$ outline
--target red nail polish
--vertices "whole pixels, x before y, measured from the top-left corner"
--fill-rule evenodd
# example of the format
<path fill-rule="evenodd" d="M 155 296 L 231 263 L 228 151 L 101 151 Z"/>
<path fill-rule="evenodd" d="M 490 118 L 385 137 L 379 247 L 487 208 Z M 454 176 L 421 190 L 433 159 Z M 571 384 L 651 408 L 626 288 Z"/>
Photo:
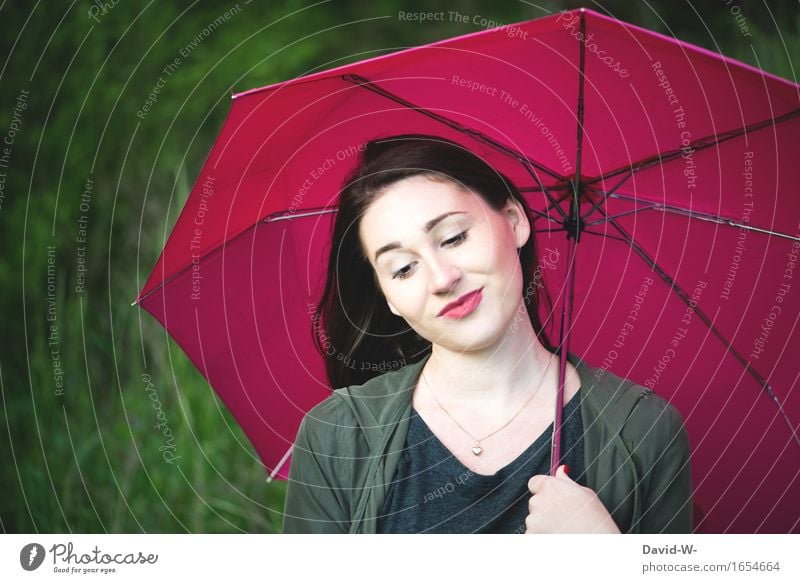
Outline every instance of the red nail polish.
<path fill-rule="evenodd" d="M 565 464 L 564 467 L 564 471 L 567 475 L 569 472 L 569 466 Z"/>

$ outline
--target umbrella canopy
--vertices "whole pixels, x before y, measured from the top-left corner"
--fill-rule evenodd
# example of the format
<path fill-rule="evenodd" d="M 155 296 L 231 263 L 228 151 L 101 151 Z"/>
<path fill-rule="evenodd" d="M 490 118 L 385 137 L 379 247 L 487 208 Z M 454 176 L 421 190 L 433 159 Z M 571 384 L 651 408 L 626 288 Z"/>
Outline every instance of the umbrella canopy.
<path fill-rule="evenodd" d="M 163 324 L 232 411 L 272 477 L 288 477 L 291 446 L 303 414 L 330 394 L 322 359 L 313 346 L 313 308 L 323 289 L 331 226 L 341 185 L 368 140 L 403 133 L 437 134 L 470 148 L 514 181 L 531 205 L 544 278 L 558 311 L 566 308 L 569 349 L 594 365 L 655 390 L 681 410 L 691 443 L 696 532 L 800 532 L 800 407 L 797 326 L 800 304 L 800 202 L 796 194 L 800 179 L 800 102 L 797 85 L 712 52 L 582 9 L 434 43 L 235 95 L 223 128 L 156 265 L 136 301 Z M 550 339 L 559 339 L 559 319 L 550 316 Z"/>

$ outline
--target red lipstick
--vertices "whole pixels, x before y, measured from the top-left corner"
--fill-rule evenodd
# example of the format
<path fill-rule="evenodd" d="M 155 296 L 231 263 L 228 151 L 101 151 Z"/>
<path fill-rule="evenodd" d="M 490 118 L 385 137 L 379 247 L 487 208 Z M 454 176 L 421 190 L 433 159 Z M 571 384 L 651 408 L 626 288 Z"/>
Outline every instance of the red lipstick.
<path fill-rule="evenodd" d="M 477 308 L 481 301 L 482 297 L 482 288 L 463 295 L 456 300 L 448 304 L 439 312 L 438 316 L 443 316 L 449 318 L 456 319 L 461 318 L 471 313 Z"/>

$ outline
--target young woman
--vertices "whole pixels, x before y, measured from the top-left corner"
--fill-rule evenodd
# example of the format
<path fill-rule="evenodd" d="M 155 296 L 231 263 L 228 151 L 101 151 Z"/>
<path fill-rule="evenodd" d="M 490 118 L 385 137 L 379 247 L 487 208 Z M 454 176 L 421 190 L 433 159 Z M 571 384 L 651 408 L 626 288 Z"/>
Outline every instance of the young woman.
<path fill-rule="evenodd" d="M 334 228 L 326 289 L 318 308 L 315 333 L 326 359 L 329 382 L 338 389 L 304 416 L 294 445 L 285 506 L 283 532 L 346 533 L 559 533 L 691 532 L 692 512 L 688 439 L 680 415 L 669 403 L 641 386 L 590 366 L 569 352 L 564 398 L 561 465 L 555 476 L 548 476 L 551 436 L 558 382 L 558 351 L 548 340 L 539 317 L 539 301 L 547 301 L 526 203 L 512 182 L 463 146 L 434 136 L 400 135 L 367 143 L 360 165 L 344 184 Z"/>

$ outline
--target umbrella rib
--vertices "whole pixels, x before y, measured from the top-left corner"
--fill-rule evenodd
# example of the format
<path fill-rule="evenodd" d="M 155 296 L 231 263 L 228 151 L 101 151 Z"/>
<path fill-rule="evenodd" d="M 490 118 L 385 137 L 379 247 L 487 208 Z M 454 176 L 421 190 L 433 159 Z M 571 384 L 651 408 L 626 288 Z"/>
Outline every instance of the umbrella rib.
<path fill-rule="evenodd" d="M 785 233 L 751 225 L 729 218 L 719 215 L 697 211 L 674 205 L 669 205 L 618 194 L 609 194 L 609 198 L 617 198 L 633 202 L 649 202 L 649 206 L 639 208 L 614 215 L 607 215 L 602 219 L 586 223 L 587 226 L 592 226 L 604 223 L 610 220 L 642 211 L 651 210 L 659 210 L 664 212 L 668 212 L 695 219 L 707 221 L 783 238 L 795 241 L 800 241 L 800 236 L 796 236 Z"/>
<path fill-rule="evenodd" d="M 713 323 L 697 305 L 691 306 L 690 299 L 688 295 L 679 284 L 660 267 L 638 243 L 613 219 L 609 219 L 609 223 L 621 234 L 624 239 L 633 249 L 670 287 L 687 306 L 693 309 L 695 313 L 723 343 L 727 349 L 744 367 L 746 371 L 750 373 L 776 405 L 780 413 L 786 422 L 795 441 L 800 447 L 800 438 L 793 426 L 771 386 L 741 355 L 713 324 Z"/>
<path fill-rule="evenodd" d="M 269 223 L 284 220 L 290 220 L 296 218 L 302 218 L 312 216 L 316 216 L 329 213 L 338 212 L 338 208 L 326 208 L 322 208 L 310 209 L 304 212 L 282 211 L 274 213 L 260 220 L 259 222 Z"/>
<path fill-rule="evenodd" d="M 561 184 L 555 184 L 550 186 L 547 190 L 551 191 L 566 191 L 572 188 L 568 185 L 563 183 Z M 518 187 L 519 192 L 541 192 L 543 188 L 531 187 Z"/>
<path fill-rule="evenodd" d="M 593 188 L 590 186 L 585 186 L 585 190 L 589 190 L 603 195 L 598 201 L 594 203 L 582 218 L 585 220 L 587 218 L 592 214 L 611 196 L 626 182 L 630 179 L 637 170 L 633 170 L 624 176 L 610 191 L 606 192 L 599 189 Z M 587 227 L 590 224 L 598 224 L 596 223 L 587 223 Z"/>
<path fill-rule="evenodd" d="M 335 208 L 323 207 L 312 208 L 304 212 L 288 211 L 282 211 L 270 214 L 251 225 L 221 244 L 210 249 L 196 260 L 198 264 L 234 241 L 260 224 L 305 217 L 321 215 L 339 211 Z M 177 278 L 182 274 L 193 267 L 194 262 L 192 262 L 182 268 L 167 278 L 157 286 L 150 290 L 145 294 L 131 303 L 131 307 L 138 305 L 152 294 L 164 287 Z"/>
<path fill-rule="evenodd" d="M 335 208 L 321 208 L 302 213 L 297 212 L 283 211 L 271 214 L 260 221 L 267 223 L 283 220 L 288 220 L 331 213 L 339 211 Z M 551 221 L 558 223 L 559 225 L 563 224 L 556 218 L 536 209 L 530 209 L 530 211 L 539 216 L 536 218 L 545 218 Z M 553 229 L 543 229 L 535 231 L 538 232 L 551 230 Z M 603 234 L 601 233 L 593 233 L 596 234 Z"/>
<path fill-rule="evenodd" d="M 726 140 L 731 139 L 749 131 L 754 131 L 792 118 L 800 114 L 800 108 L 783 116 L 755 123 L 741 130 L 733 130 L 719 135 L 717 140 L 706 143 L 710 136 L 698 140 L 686 147 L 654 157 L 627 169 L 617 169 L 604 176 L 591 180 L 586 184 L 593 184 L 623 172 L 623 178 L 608 192 L 586 186 L 587 189 L 604 195 L 601 199 L 594 203 L 583 217 L 585 219 L 593 213 L 626 182 L 637 172 L 651 166 L 657 162 L 663 164 L 683 155 L 685 151 L 701 150 Z M 598 224 L 605 221 L 596 221 L 588 224 Z M 731 220 L 726 220 L 720 222 L 731 224 Z M 580 143 L 578 150 L 580 157 Z"/>
<path fill-rule="evenodd" d="M 566 192 L 565 195 L 558 199 L 547 196 L 550 201 L 546 207 L 544 212 L 540 211 L 533 211 L 540 214 L 541 216 L 557 222 L 559 222 L 558 219 L 552 217 L 548 212 L 554 209 L 558 211 L 562 218 L 561 225 L 568 220 L 568 214 L 560 207 L 560 203 L 569 195 Z M 566 186 L 560 187 L 551 188 L 550 190 L 567 190 Z M 542 189 L 536 189 L 537 192 Z M 540 217 L 536 217 L 535 221 Z"/>
<path fill-rule="evenodd" d="M 387 90 L 368 79 L 356 74 L 346 74 L 341 77 L 346 81 L 362 87 L 418 112 L 483 142 L 520 161 L 525 161 L 554 178 L 559 179 L 564 178 L 554 171 L 530 159 L 514 149 L 510 148 L 477 130 L 467 127 L 439 114 L 418 106 L 407 100 Z"/>
<path fill-rule="evenodd" d="M 275 477 L 293 452 L 294 444 L 293 442 L 292 444 L 287 450 L 269 475 L 266 481 L 268 483 L 272 482 Z"/>
<path fill-rule="evenodd" d="M 585 223 L 585 226 L 594 226 L 605 223 L 610 220 L 619 218 L 644 211 L 656 209 L 660 206 L 656 204 L 652 204 L 652 205 L 644 207 L 640 207 L 632 210 L 623 212 L 613 215 L 608 215 L 602 219 L 590 222 Z"/>
<path fill-rule="evenodd" d="M 526 157 L 519 156 L 518 159 L 526 170 L 538 184 L 541 191 L 549 201 L 546 211 L 555 208 L 565 221 L 568 217 L 564 210 L 560 206 L 541 181 L 536 173 L 532 171 Z"/>
<path fill-rule="evenodd" d="M 585 233 L 619 241 L 626 244 L 629 242 L 627 240 L 617 236 L 602 232 L 593 231 L 586 229 L 582 230 L 582 234 Z M 537 229 L 533 231 L 536 233 L 544 232 L 551 233 L 555 231 L 560 231 L 565 229 Z"/>
<path fill-rule="evenodd" d="M 530 209 L 530 211 L 538 216 L 534 218 L 534 222 L 539 218 L 545 218 L 560 225 L 562 222 L 558 220 L 558 218 L 552 216 L 544 212 L 534 209 Z M 548 209 L 549 210 L 550 206 Z"/>
<path fill-rule="evenodd" d="M 562 176 L 543 165 L 532 160 L 517 150 L 512 149 L 477 130 L 467 127 L 444 116 L 418 106 L 407 100 L 381 87 L 372 81 L 359 75 L 353 74 L 346 74 L 341 77 L 347 81 L 398 103 L 411 110 L 416 111 L 471 137 L 476 140 L 483 143 L 520 162 L 531 175 L 548 198 L 565 218 L 567 218 L 562 209 L 558 208 L 536 173 L 531 171 L 530 166 L 541 171 L 558 180 L 563 180 Z"/>
<path fill-rule="evenodd" d="M 762 129 L 766 127 L 771 127 L 794 118 L 800 116 L 800 109 L 796 109 L 783 115 L 766 119 L 741 128 L 731 130 L 718 134 L 713 134 L 699 138 L 688 145 L 662 154 L 660 153 L 630 165 L 612 170 L 589 181 L 590 185 L 620 174 L 632 174 L 657 164 L 663 164 L 678 158 L 682 156 L 684 152 L 691 152 L 706 149 L 742 135 Z"/>

